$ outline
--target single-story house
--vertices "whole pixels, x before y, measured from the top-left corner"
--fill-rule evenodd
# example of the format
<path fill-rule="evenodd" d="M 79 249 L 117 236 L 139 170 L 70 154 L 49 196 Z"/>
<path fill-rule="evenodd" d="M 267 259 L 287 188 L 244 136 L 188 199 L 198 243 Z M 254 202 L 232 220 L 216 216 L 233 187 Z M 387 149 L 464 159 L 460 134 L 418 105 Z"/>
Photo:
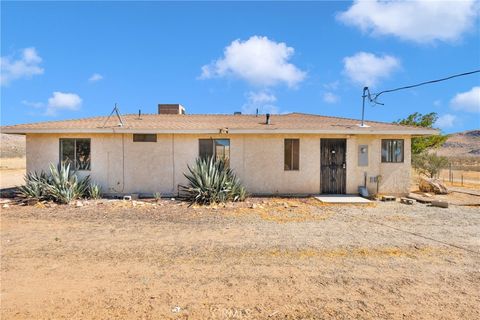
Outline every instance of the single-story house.
<path fill-rule="evenodd" d="M 56 164 L 62 161 L 71 161 L 82 174 L 89 174 L 94 181 L 101 185 L 105 193 L 120 194 L 137 193 L 177 195 L 179 185 L 186 184 L 184 174 L 197 157 L 225 157 L 247 189 L 249 193 L 258 195 L 293 194 L 357 194 L 359 186 L 366 186 L 370 192 L 404 194 L 409 192 L 411 173 L 411 137 L 437 134 L 437 130 L 381 122 L 367 121 L 362 127 L 359 120 L 299 113 L 275 115 L 255 115 L 185 114 L 185 109 L 180 105 L 160 105 L 158 114 L 136 114 L 23 124 L 2 127 L 0 132 L 26 135 L 26 151 L 27 171 L 47 170 L 50 163 Z"/>

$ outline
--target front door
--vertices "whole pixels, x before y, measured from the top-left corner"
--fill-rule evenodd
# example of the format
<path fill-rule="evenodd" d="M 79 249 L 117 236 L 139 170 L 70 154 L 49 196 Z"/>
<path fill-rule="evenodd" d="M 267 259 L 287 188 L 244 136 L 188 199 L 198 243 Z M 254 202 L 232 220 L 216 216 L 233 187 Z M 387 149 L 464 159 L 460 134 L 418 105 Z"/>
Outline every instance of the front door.
<path fill-rule="evenodd" d="M 321 154 L 320 158 L 321 164 L 321 193 L 328 194 L 346 194 L 346 139 L 321 139 Z"/>

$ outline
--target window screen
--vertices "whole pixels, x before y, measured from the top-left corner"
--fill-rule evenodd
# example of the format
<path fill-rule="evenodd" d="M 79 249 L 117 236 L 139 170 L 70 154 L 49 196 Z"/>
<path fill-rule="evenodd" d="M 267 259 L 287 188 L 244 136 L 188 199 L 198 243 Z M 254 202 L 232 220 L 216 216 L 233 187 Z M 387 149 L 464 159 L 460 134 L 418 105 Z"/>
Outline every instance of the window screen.
<path fill-rule="evenodd" d="M 216 160 L 224 159 L 228 165 L 229 161 L 230 155 L 230 139 L 199 139 L 199 158 L 206 158 L 215 157 Z"/>
<path fill-rule="evenodd" d="M 382 142 L 381 158 L 382 162 L 387 163 L 399 163 L 404 161 L 404 140 L 402 139 L 397 140 L 387 139 L 383 139 Z"/>
<path fill-rule="evenodd" d="M 155 134 L 133 134 L 133 142 L 157 142 L 157 135 Z"/>
<path fill-rule="evenodd" d="M 60 161 L 63 162 L 70 163 L 77 170 L 90 170 L 90 164 L 91 160 L 90 156 L 91 152 L 90 139 L 60 139 Z"/>
<path fill-rule="evenodd" d="M 284 144 L 284 170 L 299 170 L 299 139 L 285 139 Z"/>

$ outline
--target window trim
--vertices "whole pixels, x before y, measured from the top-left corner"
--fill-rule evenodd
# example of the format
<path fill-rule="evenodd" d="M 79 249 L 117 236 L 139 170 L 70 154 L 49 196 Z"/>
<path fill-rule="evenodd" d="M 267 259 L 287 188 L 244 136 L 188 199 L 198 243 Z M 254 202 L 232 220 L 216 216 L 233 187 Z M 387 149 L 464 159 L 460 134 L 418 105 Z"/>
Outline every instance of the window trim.
<path fill-rule="evenodd" d="M 227 164 L 229 167 L 231 156 L 231 142 L 229 138 L 199 138 L 198 141 L 198 157 L 201 158 L 200 147 L 201 149 L 200 145 L 202 140 L 211 142 L 211 152 L 212 156 L 211 157 L 216 159 L 216 154 L 215 141 L 218 140 L 227 140 L 228 142 L 228 153 Z"/>
<path fill-rule="evenodd" d="M 63 162 L 62 156 L 63 152 L 62 141 L 74 140 L 74 170 L 79 171 L 91 171 L 92 165 L 91 138 L 59 138 L 59 163 Z M 76 165 L 77 159 L 77 140 L 88 140 L 90 148 L 90 153 L 89 155 L 90 159 L 89 168 L 87 169 L 78 169 Z"/>
<path fill-rule="evenodd" d="M 405 161 L 405 139 L 381 139 L 381 146 L 380 151 L 381 149 L 380 155 L 381 159 L 381 163 L 393 163 L 395 164 L 400 163 L 404 163 Z M 384 161 L 383 152 L 384 151 L 383 147 L 384 141 L 402 141 L 401 156 L 402 161 Z"/>
<path fill-rule="evenodd" d="M 298 138 L 285 138 L 284 141 L 284 171 L 300 171 L 300 139 Z M 285 160 L 286 146 L 287 140 L 290 141 L 298 141 L 298 168 L 296 169 L 287 169 L 286 166 Z M 293 145 L 292 143 L 291 162 L 293 168 L 294 159 L 294 156 Z"/>

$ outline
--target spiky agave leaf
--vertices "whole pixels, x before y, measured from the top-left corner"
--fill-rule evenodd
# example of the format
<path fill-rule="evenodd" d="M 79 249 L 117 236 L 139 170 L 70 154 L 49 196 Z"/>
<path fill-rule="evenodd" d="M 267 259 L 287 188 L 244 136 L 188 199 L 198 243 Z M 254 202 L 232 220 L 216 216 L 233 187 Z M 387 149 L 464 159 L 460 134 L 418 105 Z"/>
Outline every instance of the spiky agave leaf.
<path fill-rule="evenodd" d="M 246 191 L 234 173 L 232 169 L 228 168 L 224 160 L 217 160 L 213 158 L 197 159 L 193 167 L 188 166 L 188 173 L 184 174 L 189 183 L 187 186 L 181 186 L 181 189 L 185 194 L 184 198 L 192 203 L 207 204 L 230 201 L 243 201 L 246 196 Z"/>
<path fill-rule="evenodd" d="M 48 175 L 43 171 L 39 173 L 35 172 L 28 172 L 24 177 L 25 184 L 18 187 L 20 197 L 29 198 L 41 200 L 45 200 L 49 197 L 46 191 L 46 185 L 50 184 L 50 179 Z"/>
<path fill-rule="evenodd" d="M 50 184 L 46 185 L 46 190 L 49 196 L 56 202 L 67 204 L 76 199 L 86 196 L 90 182 L 89 176 L 82 179 L 78 178 L 75 170 L 71 169 L 70 163 L 62 163 L 57 166 L 50 164 Z"/>
<path fill-rule="evenodd" d="M 101 188 L 98 184 L 94 183 L 91 183 L 88 187 L 88 197 L 92 199 L 100 199 L 102 196 L 102 192 Z"/>

